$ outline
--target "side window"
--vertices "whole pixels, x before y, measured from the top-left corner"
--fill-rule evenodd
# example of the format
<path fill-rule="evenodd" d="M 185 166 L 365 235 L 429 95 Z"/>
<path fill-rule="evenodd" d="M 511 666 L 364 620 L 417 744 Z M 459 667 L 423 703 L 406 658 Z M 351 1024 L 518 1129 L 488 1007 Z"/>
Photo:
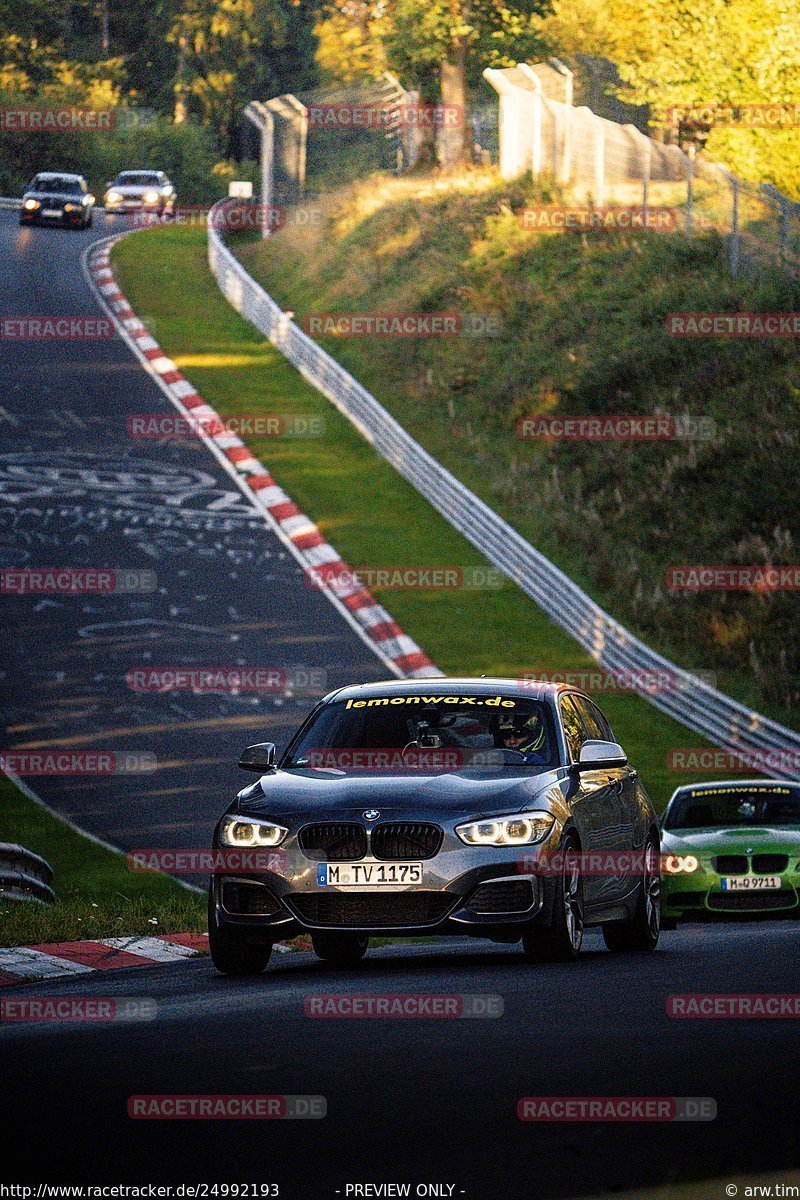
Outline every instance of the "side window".
<path fill-rule="evenodd" d="M 586 732 L 586 737 L 593 740 L 608 740 L 606 733 L 607 723 L 601 719 L 599 712 L 591 702 L 580 696 L 572 697 Z"/>
<path fill-rule="evenodd" d="M 616 741 L 613 731 L 606 717 L 594 703 L 590 702 L 590 705 L 603 732 L 602 736 L 603 740 Z"/>
<path fill-rule="evenodd" d="M 561 699 L 560 708 L 562 721 L 572 761 L 577 762 L 579 758 L 580 749 L 587 737 L 579 715 L 574 703 L 574 697 L 565 696 Z"/>

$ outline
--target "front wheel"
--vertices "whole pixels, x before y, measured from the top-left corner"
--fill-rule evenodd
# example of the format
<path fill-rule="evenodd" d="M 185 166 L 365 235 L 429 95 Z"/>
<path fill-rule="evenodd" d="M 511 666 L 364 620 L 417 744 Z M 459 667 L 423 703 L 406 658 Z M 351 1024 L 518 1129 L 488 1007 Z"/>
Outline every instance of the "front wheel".
<path fill-rule="evenodd" d="M 312 933 L 312 943 L 315 954 L 323 960 L 338 966 L 353 966 L 362 960 L 367 950 L 369 942 L 369 936 L 352 933 Z"/>
<path fill-rule="evenodd" d="M 561 848 L 562 868 L 556 882 L 552 921 L 550 927 L 534 927 L 523 934 L 523 951 L 529 960 L 542 962 L 568 962 L 577 959 L 582 946 L 584 926 L 583 891 L 578 848 L 573 838 L 569 836 Z"/>
<path fill-rule="evenodd" d="M 633 917 L 627 921 L 607 923 L 602 927 L 606 947 L 612 952 L 636 952 L 653 950 L 658 943 L 661 926 L 659 849 L 654 837 L 649 837 L 645 847 L 643 872 L 639 895 Z"/>
<path fill-rule="evenodd" d="M 272 943 L 252 945 L 247 943 L 239 930 L 232 930 L 218 924 L 212 889 L 209 889 L 208 920 L 209 948 L 212 961 L 217 970 L 226 975 L 237 976 L 254 976 L 262 973 L 268 964 L 272 950 Z"/>

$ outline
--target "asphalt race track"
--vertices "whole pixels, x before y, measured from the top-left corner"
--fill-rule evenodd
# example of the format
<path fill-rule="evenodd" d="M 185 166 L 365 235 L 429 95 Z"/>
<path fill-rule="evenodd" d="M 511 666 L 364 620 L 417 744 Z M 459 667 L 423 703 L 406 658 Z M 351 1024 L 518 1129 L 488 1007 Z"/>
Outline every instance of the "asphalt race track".
<path fill-rule="evenodd" d="M 211 827 L 236 789 L 251 781 L 235 768 L 241 746 L 264 739 L 282 743 L 319 696 L 343 683 L 386 678 L 390 672 L 318 590 L 308 587 L 301 568 L 200 440 L 153 441 L 129 437 L 126 420 L 131 414 L 175 412 L 120 338 L 88 340 L 0 340 L 0 565 L 155 571 L 156 592 L 80 596 L 0 595 L 0 613 L 5 634 L 0 647 L 2 752 L 50 748 L 155 754 L 156 770 L 118 776 L 36 777 L 28 782 L 48 803 L 89 831 L 127 849 L 141 846 L 206 847 Z M 0 212 L 0 317 L 66 317 L 103 315 L 80 269 L 86 245 L 124 227 L 127 219 L 96 214 L 94 228 L 84 232 L 19 226 L 16 212 Z M 295 694 L 214 694 L 134 692 L 125 680 L 132 668 L 176 666 L 271 667 L 296 681 Z"/>
<path fill-rule="evenodd" d="M 275 955 L 264 976 L 244 982 L 220 977 L 206 958 L 175 966 L 115 971 L 62 982 L 3 989 L 3 998 L 26 994 L 146 997 L 156 1001 L 155 1021 L 120 1025 L 8 1025 L 0 1038 L 4 1124 L 12 1146 L 24 1131 L 42 1130 L 35 1158 L 6 1161 L 6 1176 L 30 1183 L 49 1176 L 60 1182 L 280 1182 L 283 1198 L 334 1199 L 350 1182 L 452 1182 L 455 1195 L 492 1200 L 582 1195 L 742 1171 L 761 1173 L 796 1163 L 800 1118 L 797 1102 L 797 1032 L 793 1020 L 675 1020 L 665 1013 L 668 994 L 692 992 L 798 992 L 797 925 L 773 922 L 761 926 L 693 927 L 663 936 L 662 948 L 647 958 L 607 953 L 593 932 L 582 960 L 571 966 L 530 966 L 516 949 L 461 943 L 433 943 L 377 949 L 352 973 L 331 969 L 308 954 Z M 515 1107 L 520 1096 L 713 1096 L 718 1118 L 710 1123 L 538 1124 L 518 1121 Z M 175 1094 L 323 1095 L 329 1115 L 323 1120 L 135 1121 L 126 1116 L 129 1095 Z M 494 994 L 503 998 L 504 1016 L 485 1019 L 317 1019 L 304 1015 L 308 995 L 340 993 Z"/>
<path fill-rule="evenodd" d="M 6 1183 L 280 1183 L 283 1198 L 344 1198 L 348 1183 L 452 1184 L 439 1194 L 495 1200 L 576 1196 L 735 1173 L 788 1170 L 800 1161 L 797 1030 L 793 1020 L 676 1020 L 666 1014 L 670 993 L 800 993 L 797 923 L 772 922 L 680 927 L 650 956 L 610 955 L 592 932 L 581 960 L 572 966 L 529 966 L 516 948 L 464 941 L 374 948 L 360 967 L 344 973 L 307 954 L 276 954 L 263 978 L 240 981 L 220 977 L 206 959 L 2 989 L 4 996 L 132 997 L 154 1002 L 154 1020 L 88 1024 L 8 1023 L 0 1031 L 0 1100 L 7 1146 L 2 1170 Z M 202 444 L 139 442 L 126 434 L 127 415 L 167 411 L 167 401 L 119 340 L 0 341 L 3 387 L 0 403 L 0 557 L 2 564 L 155 570 L 158 590 L 145 594 L 80 597 L 2 596 L 5 636 L 1 644 L 3 751 L 61 747 L 154 753 L 156 770 L 116 777 L 31 778 L 31 785 L 55 809 L 120 847 L 206 845 L 213 820 L 244 778 L 234 766 L 241 745 L 270 737 L 280 743 L 321 690 L 386 676 L 386 669 L 320 593 L 306 587 L 300 568 Z M 83 233 L 19 228 L 14 212 L 0 215 L 0 316 L 99 315 L 79 265 L 84 247 L 117 226 L 98 213 L 94 229 Z M 711 1097 L 717 1104 L 715 1121 L 674 1123 L 534 1123 L 517 1120 L 516 1103 L 523 1096 Z M 178 664 L 307 668 L 310 685 L 289 696 L 136 694 L 125 683 L 132 667 Z M 324 1096 L 328 1115 L 320 1120 L 136 1121 L 126 1115 L 129 1096 L 178 1093 Z M 308 996 L 341 992 L 500 996 L 504 1015 L 486 1019 L 313 1019 L 304 1012 Z"/>

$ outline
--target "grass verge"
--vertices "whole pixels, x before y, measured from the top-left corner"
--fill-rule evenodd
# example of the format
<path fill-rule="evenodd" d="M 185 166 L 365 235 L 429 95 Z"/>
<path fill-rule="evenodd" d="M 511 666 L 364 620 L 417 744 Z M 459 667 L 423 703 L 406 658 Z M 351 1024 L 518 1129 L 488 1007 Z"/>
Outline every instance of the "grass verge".
<path fill-rule="evenodd" d="M 352 567 L 409 565 L 428 566 L 486 566 L 484 560 L 394 470 L 381 460 L 352 426 L 225 302 L 207 268 L 204 230 L 169 226 L 140 232 L 115 246 L 112 259 L 122 290 L 163 348 L 221 415 L 294 413 L 325 420 L 325 437 L 303 441 L 275 438 L 248 438 L 248 444 L 295 501 L 318 522 L 321 530 Z M 376 592 L 392 614 L 448 674 L 493 675 L 516 678 L 523 672 L 586 670 L 596 665 L 514 585 L 506 581 L 500 589 Z M 667 759 L 671 748 L 707 745 L 638 697 L 623 692 L 599 696 L 616 733 L 634 760 L 655 803 L 662 808 L 674 787 L 699 777 L 670 769 Z"/>
<path fill-rule="evenodd" d="M 0 947 L 109 937 L 206 930 L 206 898 L 181 887 L 174 879 L 160 874 L 130 872 L 124 855 L 106 848 L 89 839 L 41 805 L 24 795 L 10 780 L 0 774 L 0 812 L 2 816 L 2 839 L 18 843 L 44 858 L 54 869 L 53 887 L 58 898 L 55 904 L 4 902 L 0 894 Z"/>

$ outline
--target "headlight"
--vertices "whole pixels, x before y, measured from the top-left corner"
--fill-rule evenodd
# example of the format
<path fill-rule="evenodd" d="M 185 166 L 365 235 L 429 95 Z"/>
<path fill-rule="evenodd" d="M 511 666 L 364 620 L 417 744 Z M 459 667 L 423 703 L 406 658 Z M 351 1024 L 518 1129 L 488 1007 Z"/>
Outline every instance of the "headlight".
<path fill-rule="evenodd" d="M 40 207 L 40 202 L 32 198 L 29 198 L 24 201 L 23 207 L 27 210 L 34 210 Z"/>
<path fill-rule="evenodd" d="M 74 210 L 80 208 L 81 206 L 67 201 L 64 205 L 64 210 L 69 212 Z"/>
<path fill-rule="evenodd" d="M 118 192 L 113 190 L 108 192 L 106 198 L 107 202 L 112 203 L 118 203 L 123 199 L 122 195 Z"/>
<path fill-rule="evenodd" d="M 554 818 L 551 814 L 543 812 L 531 812 L 522 814 L 489 819 L 465 824 L 456 827 L 456 833 L 463 842 L 470 845 L 501 846 L 528 845 L 542 841 L 554 824 Z"/>
<path fill-rule="evenodd" d="M 152 204 L 158 202 L 159 198 L 159 191 L 152 190 L 148 191 L 144 194 L 144 202 Z"/>
<path fill-rule="evenodd" d="M 683 856 L 671 855 L 667 855 L 662 858 L 662 869 L 666 874 L 692 873 L 698 870 L 700 865 L 698 859 L 692 855 Z"/>
<path fill-rule="evenodd" d="M 273 847 L 280 845 L 287 835 L 287 829 L 271 821 L 259 818 L 246 818 L 231 815 L 225 818 L 222 824 L 220 833 L 223 844 L 240 847 L 267 846 Z"/>

